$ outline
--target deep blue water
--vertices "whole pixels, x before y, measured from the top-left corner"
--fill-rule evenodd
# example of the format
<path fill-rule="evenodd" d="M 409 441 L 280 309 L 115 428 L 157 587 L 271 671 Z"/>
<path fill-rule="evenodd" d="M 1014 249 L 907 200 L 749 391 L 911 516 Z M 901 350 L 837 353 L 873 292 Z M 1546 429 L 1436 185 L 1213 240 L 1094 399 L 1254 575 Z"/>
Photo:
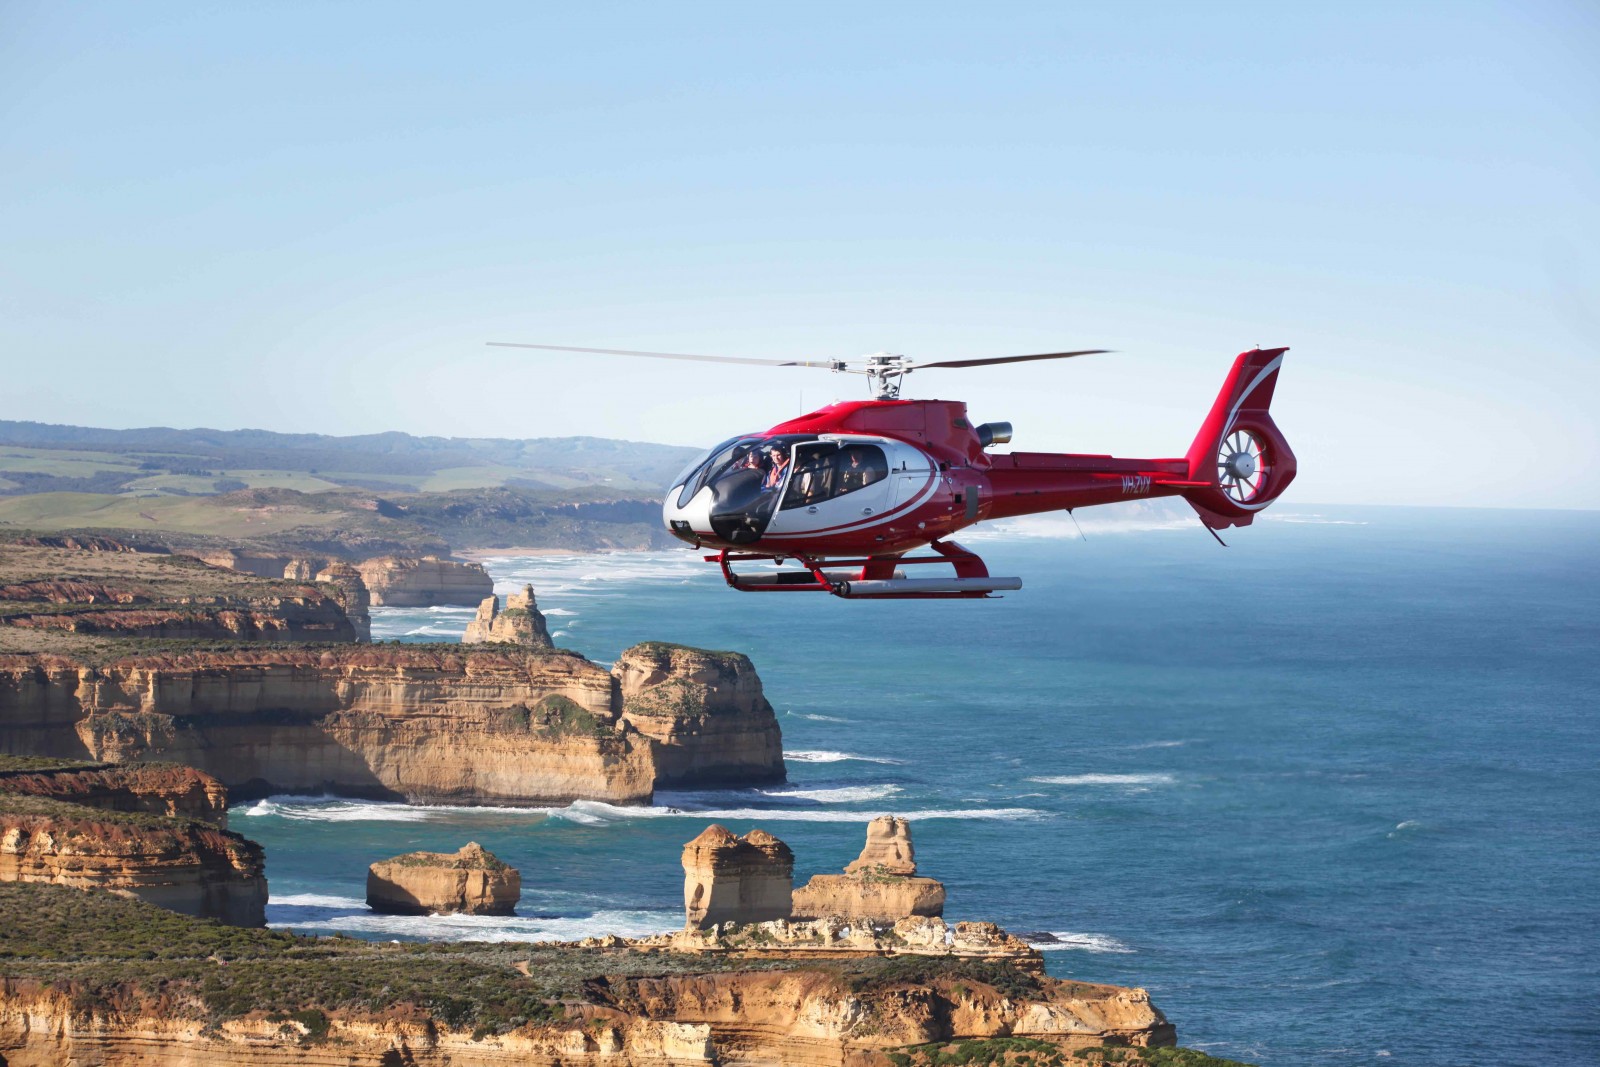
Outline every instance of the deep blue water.
<path fill-rule="evenodd" d="M 531 579 L 561 643 L 606 664 L 635 640 L 664 639 L 750 653 L 783 723 L 791 784 L 773 789 L 661 795 L 654 810 L 580 804 L 557 812 L 446 810 L 280 798 L 239 809 L 233 826 L 267 845 L 275 923 L 385 937 L 560 937 L 667 929 L 681 923 L 680 846 L 714 818 L 740 832 L 760 824 L 795 848 L 798 879 L 839 868 L 860 850 L 865 820 L 884 810 L 911 815 L 920 867 L 948 884 L 948 918 L 989 918 L 1016 932 L 1051 931 L 1070 945 L 1048 953 L 1051 974 L 1147 987 L 1188 1045 L 1266 1065 L 1600 1063 L 1600 640 L 1600 513 L 1281 507 L 1221 549 L 1197 527 L 1109 533 L 1089 528 L 1088 541 L 1016 536 L 976 539 L 995 574 L 1021 574 L 1024 590 L 987 602 L 847 603 L 824 597 L 735 594 L 692 553 L 490 562 L 503 592 Z M 367 863 L 412 848 L 453 849 L 472 838 L 523 870 L 525 893 L 518 919 L 378 918 L 360 907 Z M 460 634 L 470 610 L 382 612 L 380 633 L 417 640 Z"/>

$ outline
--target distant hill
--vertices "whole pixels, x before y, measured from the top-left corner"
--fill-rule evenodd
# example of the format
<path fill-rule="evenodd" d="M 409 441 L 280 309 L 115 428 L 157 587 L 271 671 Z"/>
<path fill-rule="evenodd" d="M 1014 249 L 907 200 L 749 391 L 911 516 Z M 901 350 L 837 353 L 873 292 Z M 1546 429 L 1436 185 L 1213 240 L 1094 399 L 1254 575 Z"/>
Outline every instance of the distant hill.
<path fill-rule="evenodd" d="M 292 489 L 312 493 L 351 489 L 397 493 L 425 493 L 505 487 L 533 491 L 604 490 L 622 493 L 658 492 L 699 451 L 693 448 L 588 437 L 510 439 L 421 437 L 399 432 L 344 437 L 251 430 L 177 429 L 162 427 L 120 430 L 0 420 L 0 497 L 63 492 L 135 497 L 211 495 L 260 488 Z"/>

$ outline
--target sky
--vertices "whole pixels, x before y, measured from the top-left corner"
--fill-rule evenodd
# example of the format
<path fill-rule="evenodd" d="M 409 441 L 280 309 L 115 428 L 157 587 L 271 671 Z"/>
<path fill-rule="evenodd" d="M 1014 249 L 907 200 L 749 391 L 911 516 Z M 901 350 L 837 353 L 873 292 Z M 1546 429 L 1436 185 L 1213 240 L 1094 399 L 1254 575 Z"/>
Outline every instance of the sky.
<path fill-rule="evenodd" d="M 451 436 L 604 436 L 702 446 L 865 391 L 860 379 L 821 371 L 670 363 L 487 348 L 491 340 L 793 359 L 895 352 L 936 360 L 1100 347 L 1117 351 L 1073 361 L 913 375 L 908 396 L 965 399 L 976 421 L 1013 421 L 1019 450 L 1182 454 L 1239 350 L 1290 345 L 1272 411 L 1300 459 L 1296 501 L 1600 508 L 1600 6 L 1589 0 L 1500 3 L 1193 4 L 145 4 L 0 1 L 0 418 L 114 427 L 170 425 L 350 434 L 392 430 Z"/>

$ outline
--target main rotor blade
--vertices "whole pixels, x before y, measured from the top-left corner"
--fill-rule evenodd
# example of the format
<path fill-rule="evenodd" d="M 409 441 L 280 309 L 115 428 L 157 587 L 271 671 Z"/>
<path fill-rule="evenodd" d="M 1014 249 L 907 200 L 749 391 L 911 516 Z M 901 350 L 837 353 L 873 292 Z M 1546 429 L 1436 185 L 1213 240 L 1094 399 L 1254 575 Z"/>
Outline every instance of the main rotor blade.
<path fill-rule="evenodd" d="M 996 357 L 965 360 L 953 360 L 930 362 L 915 362 L 912 369 L 922 369 L 939 367 L 950 368 L 958 368 L 1041 360 L 1067 358 L 1093 354 L 1100 354 L 1112 351 L 1099 349 L 1004 357 Z"/>
<path fill-rule="evenodd" d="M 486 342 L 491 346 L 585 353 L 619 355 L 636 357 L 751 365 L 811 367 L 843 370 L 847 368 L 834 366 L 838 361 L 799 361 L 701 355 L 627 350 L 616 350 L 593 348 L 505 342 Z"/>

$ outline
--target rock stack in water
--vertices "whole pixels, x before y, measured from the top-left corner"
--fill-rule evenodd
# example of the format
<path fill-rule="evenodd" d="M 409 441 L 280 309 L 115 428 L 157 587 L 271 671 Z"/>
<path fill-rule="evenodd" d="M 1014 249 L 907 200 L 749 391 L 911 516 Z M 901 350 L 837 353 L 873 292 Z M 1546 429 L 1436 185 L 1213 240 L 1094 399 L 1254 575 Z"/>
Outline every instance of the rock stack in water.
<path fill-rule="evenodd" d="M 714 823 L 683 848 L 682 862 L 685 872 L 685 904 L 688 927 L 701 928 L 725 922 L 750 923 L 790 917 L 794 853 L 781 840 L 758 828 L 741 837 Z"/>
<path fill-rule="evenodd" d="M 520 873 L 472 841 L 453 854 L 415 851 L 370 865 L 367 880 L 367 905 L 375 911 L 393 914 L 420 915 L 442 913 L 458 913 L 484 915 L 512 915 L 520 896 Z"/>
<path fill-rule="evenodd" d="M 470 621 L 462 638 L 462 644 L 501 643 L 536 649 L 548 649 L 553 647 L 544 616 L 537 609 L 533 586 L 525 585 L 523 592 L 507 595 L 505 608 L 501 611 L 498 598 L 492 594 L 481 602 L 474 619 Z"/>
<path fill-rule="evenodd" d="M 866 843 L 858 859 L 848 864 L 843 875 L 816 875 L 805 885 L 793 891 L 793 917 L 804 919 L 835 917 L 891 922 L 912 916 L 940 917 L 945 900 L 945 889 L 939 881 L 917 875 L 909 822 L 896 816 L 882 816 L 869 823 Z"/>

